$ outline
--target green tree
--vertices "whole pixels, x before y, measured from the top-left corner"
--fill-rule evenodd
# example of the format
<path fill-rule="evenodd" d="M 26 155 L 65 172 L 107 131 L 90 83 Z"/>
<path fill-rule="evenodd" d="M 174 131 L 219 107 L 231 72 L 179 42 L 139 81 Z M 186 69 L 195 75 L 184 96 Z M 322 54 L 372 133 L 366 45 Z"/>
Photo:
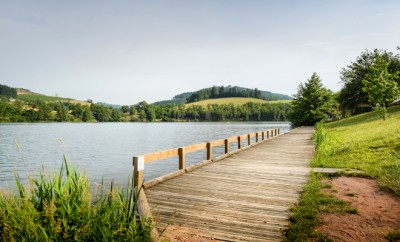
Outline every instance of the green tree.
<path fill-rule="evenodd" d="M 85 122 L 89 122 L 93 120 L 94 118 L 89 106 L 84 106 L 83 109 L 82 121 Z"/>
<path fill-rule="evenodd" d="M 305 84 L 301 83 L 298 88 L 298 92 L 294 95 L 294 99 L 292 102 L 293 107 L 290 116 L 290 121 L 292 122 L 292 126 L 296 127 L 303 125 L 313 125 L 317 122 L 327 118 L 335 115 L 336 102 L 334 100 L 332 91 L 323 87 L 322 82 L 319 76 L 315 72 L 311 77 Z"/>
<path fill-rule="evenodd" d="M 400 70 L 393 73 L 389 73 L 388 68 L 390 63 L 381 56 L 378 51 L 375 54 L 374 63 L 370 66 L 369 71 L 363 80 L 364 87 L 362 88 L 364 92 L 368 93 L 368 99 L 372 104 L 377 105 L 379 112 L 384 121 L 386 118 L 386 107 L 387 103 L 392 102 L 399 96 L 400 92 L 396 81 L 399 77 Z"/>
<path fill-rule="evenodd" d="M 130 110 L 129 106 L 125 105 L 124 104 L 121 108 L 122 113 L 128 113 Z"/>
<path fill-rule="evenodd" d="M 112 109 L 111 112 L 111 117 L 110 121 L 115 122 L 119 122 L 122 116 L 122 113 L 119 111 L 115 109 Z"/>
<path fill-rule="evenodd" d="M 393 53 L 382 50 L 375 50 L 372 52 L 367 50 L 361 53 L 361 55 L 356 58 L 356 60 L 346 67 L 342 69 L 340 73 L 343 86 L 338 96 L 338 100 L 341 105 L 343 110 L 350 109 L 348 110 L 353 110 L 360 104 L 364 104 L 368 103 L 369 97 L 368 93 L 364 90 L 364 84 L 363 80 L 365 79 L 367 74 L 371 72 L 371 66 L 374 65 L 377 56 L 379 56 L 383 59 L 388 62 L 387 70 L 391 74 L 400 71 L 400 55 L 393 55 Z M 400 85 L 400 78 L 396 78 L 396 82 Z"/>
<path fill-rule="evenodd" d="M 55 104 L 54 110 L 58 113 L 56 113 L 56 121 L 63 122 L 68 121 L 68 111 L 64 106 L 62 103 L 58 102 Z"/>

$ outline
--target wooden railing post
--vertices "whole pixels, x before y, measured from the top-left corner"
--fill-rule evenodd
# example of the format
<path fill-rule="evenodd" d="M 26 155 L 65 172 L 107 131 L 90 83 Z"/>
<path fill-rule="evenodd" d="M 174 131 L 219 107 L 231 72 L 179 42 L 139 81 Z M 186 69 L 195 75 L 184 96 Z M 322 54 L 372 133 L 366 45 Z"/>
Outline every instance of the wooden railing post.
<path fill-rule="evenodd" d="M 241 142 L 241 138 L 242 137 L 238 136 L 238 149 L 241 149 L 241 144 L 242 140 Z"/>
<path fill-rule="evenodd" d="M 278 128 L 278 129 L 277 132 L 278 130 L 278 135 L 280 135 L 280 128 Z"/>
<path fill-rule="evenodd" d="M 265 140 L 265 131 L 262 131 L 262 140 Z"/>
<path fill-rule="evenodd" d="M 249 137 L 247 137 L 248 141 L 248 145 L 252 144 L 251 143 L 251 138 L 250 134 L 246 135 Z"/>
<path fill-rule="evenodd" d="M 256 144 L 259 140 L 259 133 L 257 131 L 256 136 Z"/>
<path fill-rule="evenodd" d="M 152 213 L 151 212 L 144 190 L 142 189 L 143 183 L 144 156 L 139 156 L 137 157 L 133 157 L 134 173 L 134 182 L 135 196 L 139 196 L 135 199 L 137 199 L 137 207 L 139 214 L 144 217 L 143 218 L 147 220 L 153 221 Z M 158 241 L 159 239 L 159 235 L 156 226 L 154 226 L 151 231 L 150 235 L 152 241 Z"/>
<path fill-rule="evenodd" d="M 136 189 L 136 191 L 139 191 L 142 186 L 143 182 L 143 164 L 138 164 L 141 162 L 145 162 L 143 161 L 142 161 L 143 157 L 139 157 L 141 156 L 137 157 L 133 157 L 134 173 L 134 186 Z"/>
<path fill-rule="evenodd" d="M 185 148 L 183 147 L 184 148 L 180 148 L 178 149 L 179 159 L 179 170 L 185 169 L 186 168 L 185 161 Z"/>
<path fill-rule="evenodd" d="M 211 160 L 212 158 L 212 146 L 210 142 L 208 142 L 207 145 L 207 160 Z"/>
<path fill-rule="evenodd" d="M 266 131 L 267 137 L 265 138 L 269 139 L 270 137 L 270 130 L 268 130 Z"/>
<path fill-rule="evenodd" d="M 224 140 L 225 148 L 225 153 L 226 155 L 229 151 L 229 143 L 228 139 L 226 139 Z"/>

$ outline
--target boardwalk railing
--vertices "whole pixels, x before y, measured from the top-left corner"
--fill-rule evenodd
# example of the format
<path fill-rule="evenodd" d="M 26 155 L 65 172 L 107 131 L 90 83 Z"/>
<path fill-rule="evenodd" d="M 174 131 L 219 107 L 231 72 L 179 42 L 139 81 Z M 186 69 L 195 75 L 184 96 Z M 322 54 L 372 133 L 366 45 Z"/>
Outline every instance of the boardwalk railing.
<path fill-rule="evenodd" d="M 134 173 L 134 185 L 139 188 L 143 186 L 143 174 L 144 164 L 177 156 L 179 156 L 178 171 L 159 178 L 157 178 L 144 184 L 145 187 L 149 187 L 163 181 L 192 170 L 212 161 L 219 160 L 226 157 L 229 152 L 229 144 L 233 142 L 237 142 L 237 151 L 252 145 L 251 140 L 255 136 L 255 145 L 261 141 L 264 141 L 280 134 L 280 129 L 278 128 L 272 129 L 238 136 L 234 136 L 229 138 L 196 144 L 179 148 L 176 148 L 159 152 L 151 153 L 140 156 L 133 157 Z M 186 154 L 198 151 L 206 148 L 207 160 L 199 163 L 187 168 L 186 165 Z M 224 155 L 213 159 L 212 152 L 213 147 L 221 146 L 224 145 Z M 247 146 L 242 147 L 242 142 L 247 139 Z"/>
<path fill-rule="evenodd" d="M 138 211 L 143 217 L 152 219 L 152 215 L 143 188 L 147 188 L 155 185 L 159 183 L 195 169 L 211 162 L 223 159 L 224 158 L 239 151 L 246 149 L 251 146 L 262 142 L 280 134 L 280 129 L 278 128 L 267 130 L 238 136 L 234 136 L 226 139 L 217 140 L 168 150 L 133 157 L 134 173 L 134 185 L 138 196 L 137 201 Z M 177 171 L 158 178 L 154 179 L 143 184 L 143 176 L 144 164 L 173 157 L 175 156 L 179 156 L 179 163 Z M 186 167 L 186 154 L 197 151 L 206 149 L 207 159 L 190 167 Z M 213 147 L 216 147 L 224 145 L 224 155 L 217 157 L 213 159 L 212 152 Z M 156 228 L 154 225 L 151 235 L 153 241 L 157 241 L 159 236 Z M 233 142 L 237 142 L 237 149 L 229 153 L 229 144 Z M 247 146 L 242 147 L 242 142 L 246 140 L 247 138 Z M 251 143 L 252 137 L 255 137 L 255 143 Z"/>

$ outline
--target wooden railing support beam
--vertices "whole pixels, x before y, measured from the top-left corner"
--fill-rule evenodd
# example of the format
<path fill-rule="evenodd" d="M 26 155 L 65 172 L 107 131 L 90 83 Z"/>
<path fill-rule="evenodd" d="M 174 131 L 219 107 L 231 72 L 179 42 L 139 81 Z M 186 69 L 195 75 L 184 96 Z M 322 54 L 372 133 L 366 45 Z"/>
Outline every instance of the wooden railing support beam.
<path fill-rule="evenodd" d="M 211 160 L 212 158 L 212 147 L 211 142 L 208 142 L 207 145 L 207 160 Z"/>
<path fill-rule="evenodd" d="M 224 143 L 225 147 L 225 153 L 226 155 L 229 151 L 229 141 L 230 140 L 226 139 L 224 141 L 225 145 Z"/>
<path fill-rule="evenodd" d="M 184 148 L 180 148 L 178 149 L 179 159 L 179 170 L 182 170 L 186 168 L 185 155 L 185 148 L 183 147 Z"/>

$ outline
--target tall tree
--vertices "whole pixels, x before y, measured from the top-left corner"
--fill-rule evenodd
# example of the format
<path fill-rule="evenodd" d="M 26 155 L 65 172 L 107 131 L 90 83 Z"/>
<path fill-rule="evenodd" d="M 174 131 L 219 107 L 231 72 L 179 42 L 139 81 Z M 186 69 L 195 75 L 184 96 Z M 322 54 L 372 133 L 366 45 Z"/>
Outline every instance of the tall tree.
<path fill-rule="evenodd" d="M 396 71 L 400 71 L 400 55 L 393 55 L 393 53 L 382 50 L 375 50 L 372 52 L 367 50 L 361 53 L 361 55 L 356 58 L 356 60 L 346 67 L 341 70 L 341 79 L 343 83 L 343 86 L 339 94 L 338 99 L 339 103 L 342 105 L 343 109 L 352 109 L 356 108 L 360 104 L 364 104 L 368 103 L 368 93 L 363 89 L 364 85 L 363 80 L 365 79 L 367 74 L 371 72 L 371 67 L 374 63 L 377 55 L 381 56 L 384 60 L 388 62 L 387 70 L 389 74 L 395 73 Z M 400 78 L 396 78 L 395 80 L 400 86 Z"/>
<path fill-rule="evenodd" d="M 376 50 L 373 63 L 370 67 L 368 72 L 363 80 L 364 87 L 362 88 L 364 92 L 368 93 L 368 99 L 372 104 L 377 105 L 381 116 L 385 121 L 386 117 L 386 107 L 387 103 L 392 102 L 399 96 L 400 92 L 396 81 L 399 77 L 400 70 L 393 73 L 389 73 L 388 68 L 390 63 L 379 54 Z"/>
<path fill-rule="evenodd" d="M 314 72 L 311 77 L 305 84 L 301 83 L 298 88 L 298 92 L 294 95 L 294 99 L 292 102 L 293 107 L 290 116 L 290 120 L 293 126 L 295 127 L 303 125 L 313 125 L 317 122 L 329 117 L 335 115 L 336 102 L 334 100 L 332 91 L 323 87 L 322 82 L 319 76 Z"/>

